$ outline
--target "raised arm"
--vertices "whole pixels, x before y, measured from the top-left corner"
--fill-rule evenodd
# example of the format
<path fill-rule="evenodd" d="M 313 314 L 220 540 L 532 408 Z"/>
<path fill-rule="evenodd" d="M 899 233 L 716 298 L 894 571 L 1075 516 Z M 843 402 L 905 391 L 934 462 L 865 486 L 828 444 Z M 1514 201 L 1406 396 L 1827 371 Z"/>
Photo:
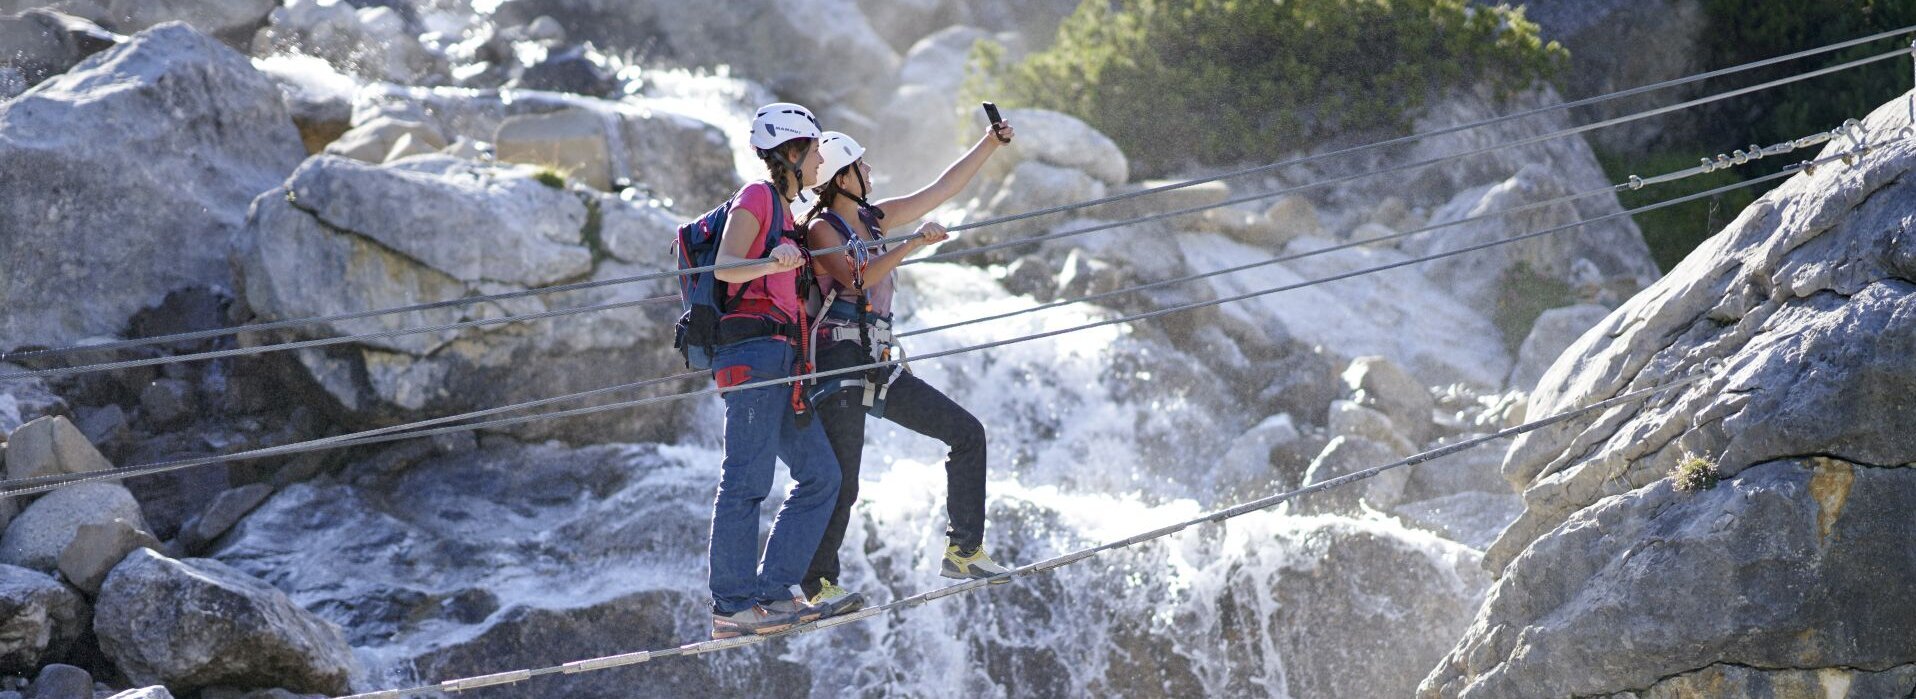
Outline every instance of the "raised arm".
<path fill-rule="evenodd" d="M 911 194 L 877 202 L 874 206 L 884 212 L 887 227 L 901 228 L 917 220 L 960 193 L 971 181 L 989 157 L 1016 135 L 1008 120 L 994 130 L 990 130 L 963 156 L 949 166 L 934 182 Z"/>

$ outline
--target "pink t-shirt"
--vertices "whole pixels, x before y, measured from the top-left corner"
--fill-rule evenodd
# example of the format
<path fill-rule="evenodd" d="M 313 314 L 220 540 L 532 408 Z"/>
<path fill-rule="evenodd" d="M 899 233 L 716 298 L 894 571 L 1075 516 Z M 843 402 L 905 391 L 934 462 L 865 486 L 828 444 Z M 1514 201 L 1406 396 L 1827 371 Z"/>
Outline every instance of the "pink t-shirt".
<path fill-rule="evenodd" d="M 865 279 L 864 292 L 874 313 L 881 315 L 891 315 L 895 284 L 890 273 L 879 279 Z M 852 292 L 848 285 L 841 285 L 830 275 L 821 274 L 818 278 L 821 294 L 828 294 L 837 289 L 841 298 Z M 874 218 L 867 216 L 860 216 L 874 238 L 865 239 L 869 242 L 875 240 L 882 241 L 883 231 Z M 868 254 L 872 259 L 884 253 L 887 248 L 882 244 L 868 248 Z M 839 218 L 839 222 L 845 223 L 846 229 L 852 231 L 851 235 L 856 235 L 856 228 Z M 822 215 L 837 218 L 836 213 L 829 211 Z M 834 231 L 839 232 L 841 236 L 846 235 L 845 231 L 834 227 Z"/>
<path fill-rule="evenodd" d="M 800 267 L 789 270 L 766 275 L 746 283 L 730 315 L 770 316 L 781 322 L 796 322 L 800 313 L 801 303 L 797 290 L 797 283 Z M 759 222 L 759 233 L 748 249 L 747 255 L 757 257 L 767 251 L 766 240 L 772 221 L 773 206 L 785 207 L 785 203 L 776 193 L 769 182 L 761 181 L 748 184 L 735 195 L 731 211 L 743 210 L 752 214 Z M 788 229 L 793 225 L 788 208 L 781 220 Z"/>

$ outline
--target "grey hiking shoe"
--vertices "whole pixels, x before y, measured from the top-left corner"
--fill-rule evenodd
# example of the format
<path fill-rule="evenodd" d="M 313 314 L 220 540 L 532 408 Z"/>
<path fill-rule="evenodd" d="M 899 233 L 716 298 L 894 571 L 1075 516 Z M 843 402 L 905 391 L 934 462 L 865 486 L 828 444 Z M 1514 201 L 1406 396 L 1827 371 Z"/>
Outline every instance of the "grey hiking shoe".
<path fill-rule="evenodd" d="M 802 597 L 794 596 L 789 599 L 770 602 L 760 602 L 761 606 L 775 613 L 790 614 L 800 623 L 808 623 L 822 618 L 825 614 L 824 610 L 810 605 Z"/>
<path fill-rule="evenodd" d="M 809 601 L 810 605 L 823 611 L 825 618 L 856 612 L 864 606 L 864 599 L 861 594 L 843 589 L 830 580 L 819 577 L 820 589 Z"/>
<path fill-rule="evenodd" d="M 764 605 L 755 604 L 745 609 L 729 615 L 713 614 L 713 625 L 712 636 L 713 640 L 732 638 L 748 634 L 766 635 L 782 632 L 801 622 L 795 612 L 769 609 Z"/>
<path fill-rule="evenodd" d="M 1009 582 L 1009 569 L 995 562 L 979 547 L 968 552 L 960 551 L 958 544 L 948 544 L 942 563 L 941 575 L 948 578 L 959 579 L 989 579 L 991 584 L 1000 584 Z"/>

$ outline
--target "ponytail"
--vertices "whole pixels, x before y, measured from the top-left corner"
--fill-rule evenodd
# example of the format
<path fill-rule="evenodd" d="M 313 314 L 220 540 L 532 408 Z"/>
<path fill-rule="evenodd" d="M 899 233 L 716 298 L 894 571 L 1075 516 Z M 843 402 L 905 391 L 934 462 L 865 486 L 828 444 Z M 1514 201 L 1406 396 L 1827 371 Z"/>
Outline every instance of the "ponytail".
<path fill-rule="evenodd" d="M 802 175 L 797 169 L 797 165 L 788 156 L 790 146 L 808 139 L 793 139 L 782 143 L 770 149 L 758 149 L 757 154 L 767 168 L 774 188 L 783 199 L 789 201 L 795 198 L 796 190 L 788 195 L 787 188 L 802 189 L 803 185 Z"/>

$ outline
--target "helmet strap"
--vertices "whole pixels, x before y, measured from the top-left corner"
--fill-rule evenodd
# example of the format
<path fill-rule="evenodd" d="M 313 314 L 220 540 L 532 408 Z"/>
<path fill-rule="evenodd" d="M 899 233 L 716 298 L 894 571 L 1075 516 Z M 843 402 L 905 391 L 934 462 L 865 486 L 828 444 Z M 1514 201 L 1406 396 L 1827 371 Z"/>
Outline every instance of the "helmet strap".
<path fill-rule="evenodd" d="M 861 209 L 869 213 L 878 219 L 884 219 L 883 211 L 873 206 L 864 198 L 870 194 L 870 185 L 864 174 L 863 170 L 856 167 L 856 161 L 850 166 L 858 181 L 863 195 L 854 195 L 849 192 L 842 192 L 848 197 L 858 204 Z"/>

